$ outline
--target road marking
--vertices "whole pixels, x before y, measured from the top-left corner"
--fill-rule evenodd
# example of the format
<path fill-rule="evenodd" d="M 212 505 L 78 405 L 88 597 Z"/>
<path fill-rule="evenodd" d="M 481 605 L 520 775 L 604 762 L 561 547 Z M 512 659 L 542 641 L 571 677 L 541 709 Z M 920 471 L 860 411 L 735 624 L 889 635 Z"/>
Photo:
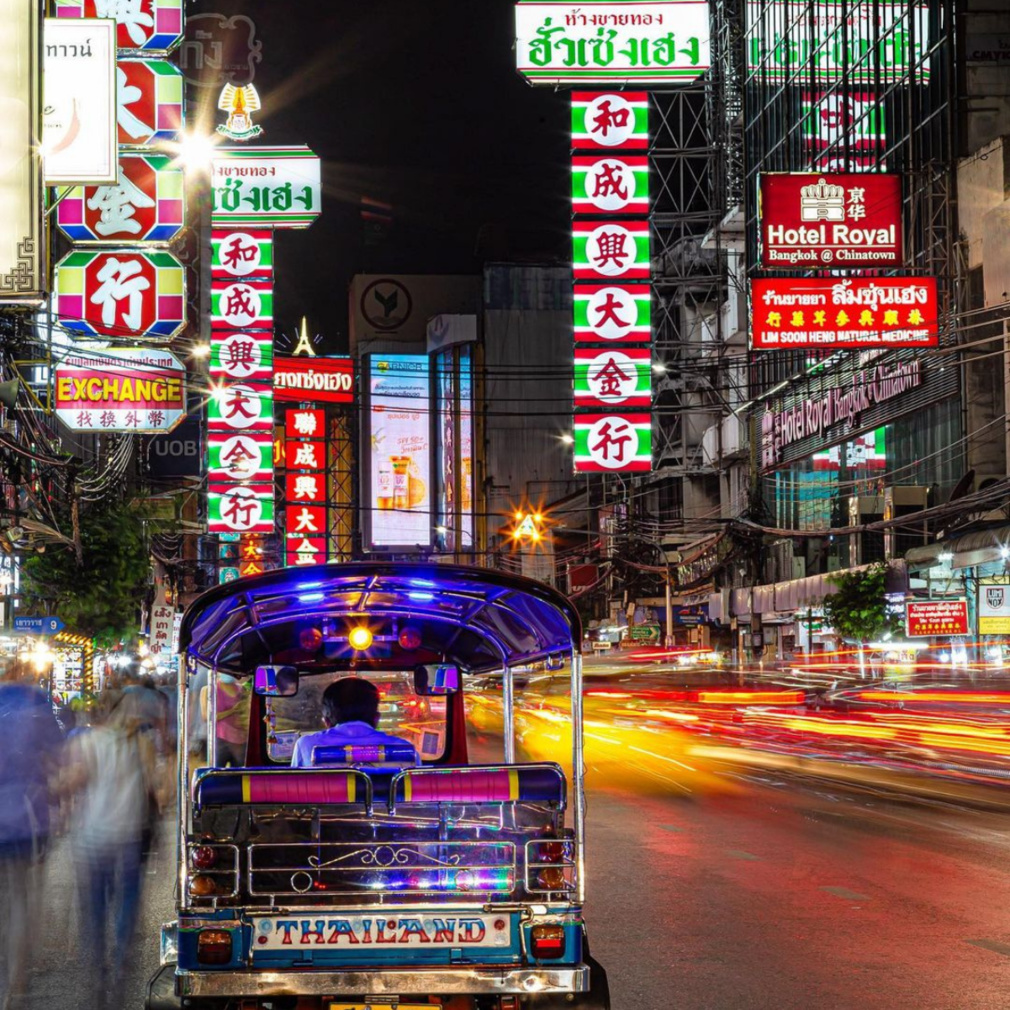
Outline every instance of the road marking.
<path fill-rule="evenodd" d="M 969 939 L 965 941 L 970 944 L 979 947 L 1010 957 L 1010 945 L 1005 944 L 994 941 L 982 939 L 974 940 Z"/>
<path fill-rule="evenodd" d="M 664 824 L 659 826 L 660 828 L 667 831 L 676 832 L 681 832 L 685 829 L 674 825 L 670 825 Z"/>
<path fill-rule="evenodd" d="M 725 853 L 732 858 L 746 860 L 760 860 L 759 856 L 750 853 L 742 850 L 728 849 Z"/>
<path fill-rule="evenodd" d="M 869 900 L 869 896 L 855 892 L 843 887 L 827 886 L 820 887 L 820 889 L 835 896 L 848 900 L 859 901 Z"/>

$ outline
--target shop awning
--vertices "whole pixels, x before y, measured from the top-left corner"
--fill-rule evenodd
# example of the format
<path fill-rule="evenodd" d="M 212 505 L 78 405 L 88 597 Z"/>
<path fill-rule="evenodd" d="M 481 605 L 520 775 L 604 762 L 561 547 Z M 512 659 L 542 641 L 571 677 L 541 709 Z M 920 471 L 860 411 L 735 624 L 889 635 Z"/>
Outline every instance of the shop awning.
<path fill-rule="evenodd" d="M 956 535 L 929 545 L 913 548 L 906 553 L 905 558 L 910 570 L 920 571 L 940 565 L 939 557 L 942 553 L 951 555 L 950 567 L 954 569 L 964 569 L 1004 559 L 1004 550 L 1010 550 L 1010 525 L 1002 524 L 997 526 Z"/>
<path fill-rule="evenodd" d="M 836 592 L 837 588 L 830 578 L 849 572 L 866 570 L 869 566 L 865 565 L 841 571 L 814 575 L 803 578 L 756 586 L 751 589 L 732 589 L 730 604 L 731 614 L 739 617 L 754 614 L 769 615 L 800 611 L 821 606 L 825 597 Z"/>

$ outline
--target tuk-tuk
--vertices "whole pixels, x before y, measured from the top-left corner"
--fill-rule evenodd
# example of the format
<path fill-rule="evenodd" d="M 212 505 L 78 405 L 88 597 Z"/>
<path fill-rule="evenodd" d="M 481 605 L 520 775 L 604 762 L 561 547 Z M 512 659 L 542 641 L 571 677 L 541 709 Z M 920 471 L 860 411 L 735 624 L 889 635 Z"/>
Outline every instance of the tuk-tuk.
<path fill-rule="evenodd" d="M 581 628 L 577 611 L 564 596 L 533 580 L 470 567 L 411 563 L 337 563 L 306 569 L 289 568 L 231 582 L 204 593 L 185 613 L 180 636 L 177 920 L 162 928 L 162 968 L 149 985 L 148 1008 L 311 1010 L 498 1010 L 609 1009 L 606 973 L 589 955 L 582 912 L 585 892 Z M 556 763 L 517 763 L 513 713 L 515 668 L 541 662 L 555 666 L 571 665 L 572 781 Z M 328 745 L 320 714 L 327 686 L 348 677 L 368 680 L 378 691 L 380 743 Z M 502 754 L 470 753 L 463 697 L 478 674 L 502 674 L 503 740 Z M 244 726 L 245 748 L 234 746 L 236 726 Z M 203 718 L 207 744 L 195 736 Z"/>

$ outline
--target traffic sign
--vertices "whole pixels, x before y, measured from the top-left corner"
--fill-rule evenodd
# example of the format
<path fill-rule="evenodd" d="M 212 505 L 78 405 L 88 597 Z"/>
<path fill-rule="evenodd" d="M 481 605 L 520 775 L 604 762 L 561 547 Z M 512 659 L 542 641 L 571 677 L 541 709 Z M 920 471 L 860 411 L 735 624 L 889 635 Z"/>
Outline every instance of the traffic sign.
<path fill-rule="evenodd" d="M 65 622 L 57 616 L 14 616 L 13 621 L 13 628 L 15 632 L 44 635 L 55 635 L 65 628 Z"/>

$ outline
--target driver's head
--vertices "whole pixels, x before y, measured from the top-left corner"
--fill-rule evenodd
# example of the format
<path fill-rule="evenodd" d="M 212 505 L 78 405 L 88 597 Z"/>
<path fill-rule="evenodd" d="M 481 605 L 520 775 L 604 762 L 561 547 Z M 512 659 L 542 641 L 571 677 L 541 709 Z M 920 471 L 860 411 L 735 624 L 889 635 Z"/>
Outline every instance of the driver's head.
<path fill-rule="evenodd" d="M 349 722 L 364 722 L 373 727 L 377 727 L 379 716 L 379 692 L 375 685 L 368 681 L 355 677 L 347 677 L 334 682 L 327 687 L 322 698 L 322 719 L 327 728 Z"/>

